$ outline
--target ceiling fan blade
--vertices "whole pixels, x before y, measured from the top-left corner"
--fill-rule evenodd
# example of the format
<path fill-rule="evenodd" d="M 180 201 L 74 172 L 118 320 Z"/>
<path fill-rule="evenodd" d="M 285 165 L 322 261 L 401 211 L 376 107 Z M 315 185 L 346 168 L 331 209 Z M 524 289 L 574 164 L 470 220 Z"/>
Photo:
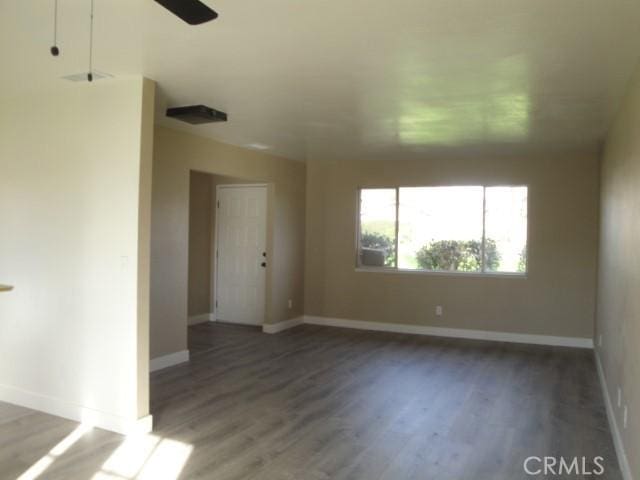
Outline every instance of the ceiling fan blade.
<path fill-rule="evenodd" d="M 217 13 L 206 5 L 198 0 L 154 0 L 158 3 L 170 11 L 190 25 L 198 25 L 213 20 L 218 17 Z"/>

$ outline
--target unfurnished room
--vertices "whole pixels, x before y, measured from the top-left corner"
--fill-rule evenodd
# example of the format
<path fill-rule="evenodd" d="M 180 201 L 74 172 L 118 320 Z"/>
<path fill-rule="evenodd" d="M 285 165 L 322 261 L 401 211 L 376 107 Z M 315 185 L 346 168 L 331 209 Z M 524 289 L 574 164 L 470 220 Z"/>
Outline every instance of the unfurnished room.
<path fill-rule="evenodd" d="M 636 0 L 322 0 L 0 0 L 0 480 L 640 480 L 640 3 Z"/>

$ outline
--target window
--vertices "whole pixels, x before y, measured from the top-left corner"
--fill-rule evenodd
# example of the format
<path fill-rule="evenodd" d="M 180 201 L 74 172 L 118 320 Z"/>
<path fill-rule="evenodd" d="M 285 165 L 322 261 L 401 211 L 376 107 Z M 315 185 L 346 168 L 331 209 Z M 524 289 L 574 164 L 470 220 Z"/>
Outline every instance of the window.
<path fill-rule="evenodd" d="M 527 268 L 527 186 L 453 186 L 449 187 L 409 187 L 360 189 L 358 265 L 363 267 L 440 272 L 500 273 L 524 274 Z"/>
<path fill-rule="evenodd" d="M 360 263 L 367 266 L 396 267 L 396 251 L 397 201 L 397 189 L 393 189 L 371 189 L 361 190 L 360 197 Z"/>

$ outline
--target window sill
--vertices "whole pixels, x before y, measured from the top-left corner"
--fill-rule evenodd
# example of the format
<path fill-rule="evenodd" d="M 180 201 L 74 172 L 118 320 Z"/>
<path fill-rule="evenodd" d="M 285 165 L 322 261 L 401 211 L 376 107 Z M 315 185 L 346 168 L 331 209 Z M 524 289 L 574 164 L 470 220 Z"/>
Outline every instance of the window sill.
<path fill-rule="evenodd" d="M 417 275 L 436 276 L 454 277 L 497 278 L 527 279 L 527 273 L 492 272 L 467 272 L 445 271 L 429 271 L 423 270 L 401 269 L 378 267 L 356 267 L 354 271 L 361 273 L 372 273 Z"/>

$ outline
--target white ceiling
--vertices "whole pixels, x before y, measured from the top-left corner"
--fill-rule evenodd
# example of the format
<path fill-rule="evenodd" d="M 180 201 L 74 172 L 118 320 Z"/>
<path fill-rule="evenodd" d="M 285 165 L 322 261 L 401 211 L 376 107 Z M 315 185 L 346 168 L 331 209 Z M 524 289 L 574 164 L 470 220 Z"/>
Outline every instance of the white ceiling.
<path fill-rule="evenodd" d="M 151 0 L 96 0 L 94 67 L 117 76 L 142 73 L 158 82 L 160 94 L 158 122 L 238 145 L 257 144 L 268 146 L 270 152 L 297 159 L 354 159 L 423 157 L 427 155 L 496 154 L 597 147 L 603 140 L 609 123 L 640 54 L 640 1 L 628 0 L 204 0 L 221 15 L 218 20 L 200 26 L 190 27 Z M 60 76 L 86 71 L 89 0 L 60 0 L 59 33 L 62 56 L 50 57 L 53 0 L 1 0 L 0 5 L 0 51 L 2 62 L 0 85 L 5 93 L 17 94 L 58 81 Z M 225 124 L 190 126 L 162 117 L 164 107 L 200 103 L 228 112 L 231 120 Z"/>

